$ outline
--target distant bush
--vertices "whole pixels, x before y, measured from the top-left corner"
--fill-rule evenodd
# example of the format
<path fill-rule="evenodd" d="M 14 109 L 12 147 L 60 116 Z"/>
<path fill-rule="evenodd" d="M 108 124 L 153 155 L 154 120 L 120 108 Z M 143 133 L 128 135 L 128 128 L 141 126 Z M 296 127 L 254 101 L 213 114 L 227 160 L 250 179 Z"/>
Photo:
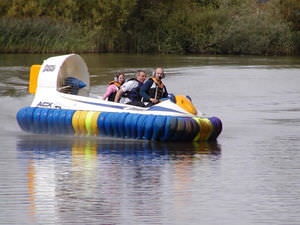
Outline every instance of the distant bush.
<path fill-rule="evenodd" d="M 244 54 L 267 55 L 283 55 L 290 54 L 295 50 L 295 45 L 292 38 L 293 36 L 288 23 L 279 18 L 274 17 L 271 13 L 264 11 L 244 10 L 237 14 L 233 14 L 227 17 L 230 19 L 223 18 L 223 23 L 217 23 L 214 28 L 214 33 L 212 42 L 216 49 L 216 53 L 223 54 Z"/>

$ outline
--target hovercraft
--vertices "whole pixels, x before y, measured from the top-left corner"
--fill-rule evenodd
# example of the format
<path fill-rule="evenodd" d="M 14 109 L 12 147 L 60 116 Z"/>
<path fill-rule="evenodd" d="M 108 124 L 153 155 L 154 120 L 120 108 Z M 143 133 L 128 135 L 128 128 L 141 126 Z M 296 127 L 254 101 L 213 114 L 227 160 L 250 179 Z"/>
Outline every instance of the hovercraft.
<path fill-rule="evenodd" d="M 30 71 L 29 92 L 35 96 L 30 107 L 26 107 L 19 110 L 17 114 L 17 121 L 22 130 L 33 133 L 56 134 L 63 134 L 95 136 L 105 136 L 119 138 L 141 139 L 157 141 L 197 141 L 216 140 L 222 130 L 222 124 L 220 119 L 216 117 L 210 117 L 199 115 L 190 98 L 182 95 L 173 95 L 157 104 L 147 108 L 118 103 L 113 102 L 90 96 L 90 82 L 88 69 L 83 59 L 77 54 L 61 55 L 44 60 L 43 65 L 32 65 Z"/>

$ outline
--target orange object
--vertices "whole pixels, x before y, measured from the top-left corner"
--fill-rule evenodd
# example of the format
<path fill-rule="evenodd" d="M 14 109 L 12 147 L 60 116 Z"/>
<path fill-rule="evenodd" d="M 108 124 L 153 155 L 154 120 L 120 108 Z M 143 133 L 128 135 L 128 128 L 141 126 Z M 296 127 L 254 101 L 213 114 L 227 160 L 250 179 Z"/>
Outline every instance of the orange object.
<path fill-rule="evenodd" d="M 30 73 L 29 88 L 29 93 L 31 94 L 35 94 L 37 86 L 38 77 L 41 66 L 42 65 L 32 65 L 30 69 Z"/>
<path fill-rule="evenodd" d="M 197 111 L 193 104 L 192 103 L 186 96 L 182 95 L 177 95 L 175 96 L 176 104 L 188 112 L 194 115 L 197 115 Z"/>

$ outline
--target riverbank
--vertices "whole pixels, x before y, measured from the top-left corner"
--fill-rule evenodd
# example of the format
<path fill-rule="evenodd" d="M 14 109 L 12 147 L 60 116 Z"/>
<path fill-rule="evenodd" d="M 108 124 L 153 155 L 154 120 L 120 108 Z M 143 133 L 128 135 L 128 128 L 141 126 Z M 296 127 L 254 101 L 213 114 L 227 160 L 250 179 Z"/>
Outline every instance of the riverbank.
<path fill-rule="evenodd" d="M 295 10 L 298 6 L 291 0 L 281 3 L 281 1 L 270 1 L 266 3 L 259 3 L 250 0 L 242 1 L 199 1 L 187 0 L 181 1 L 177 0 L 169 2 L 137 1 L 124 2 L 117 4 L 109 0 L 96 0 L 83 4 L 76 1 L 58 1 L 54 0 L 49 3 L 37 0 L 33 1 L 29 4 L 24 0 L 20 0 L 17 2 L 13 1 L 0 3 L 0 52 L 5 53 L 64 53 L 75 52 L 79 53 L 90 52 L 100 53 L 104 52 L 117 53 L 121 52 L 132 53 L 185 54 L 216 54 L 271 55 L 299 55 L 300 43 L 300 33 Z"/>

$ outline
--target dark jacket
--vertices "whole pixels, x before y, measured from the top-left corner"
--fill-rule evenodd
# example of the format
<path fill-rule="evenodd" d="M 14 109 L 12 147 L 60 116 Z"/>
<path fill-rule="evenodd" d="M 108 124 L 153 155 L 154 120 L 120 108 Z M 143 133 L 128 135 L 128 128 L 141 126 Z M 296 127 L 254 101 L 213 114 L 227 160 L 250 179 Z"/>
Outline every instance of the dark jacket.
<path fill-rule="evenodd" d="M 166 88 L 165 85 L 162 84 L 163 87 L 159 87 L 159 85 L 151 78 L 144 83 L 140 89 L 140 94 L 143 99 L 144 102 L 148 102 L 150 98 L 155 98 L 159 100 L 160 98 L 164 98 L 168 97 L 168 93 Z"/>

